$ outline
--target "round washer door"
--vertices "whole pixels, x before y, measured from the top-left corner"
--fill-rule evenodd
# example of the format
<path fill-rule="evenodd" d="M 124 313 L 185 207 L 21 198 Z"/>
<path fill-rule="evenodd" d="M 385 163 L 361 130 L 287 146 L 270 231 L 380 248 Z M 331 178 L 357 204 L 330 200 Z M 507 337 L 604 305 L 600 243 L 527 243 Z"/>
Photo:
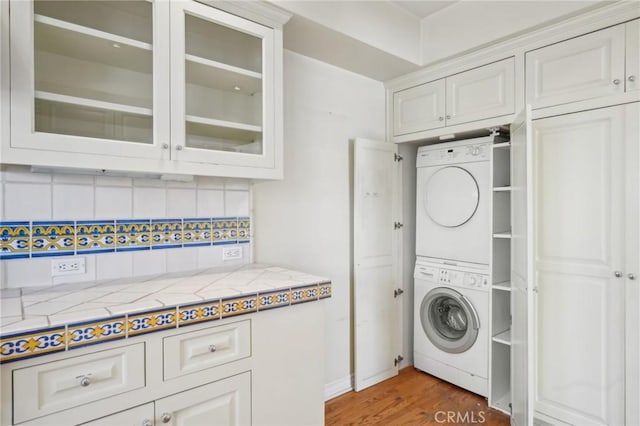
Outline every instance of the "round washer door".
<path fill-rule="evenodd" d="M 431 343 L 443 351 L 450 353 L 460 353 L 469 349 L 476 341 L 480 324 L 478 316 L 472 304 L 460 293 L 450 288 L 439 287 L 433 289 L 426 294 L 421 304 L 420 311 L 420 316 L 422 327 Z"/>
<path fill-rule="evenodd" d="M 479 203 L 479 187 L 473 175 L 465 169 L 457 166 L 449 166 L 437 170 L 429 179 L 425 187 L 424 202 L 424 207 L 428 216 L 438 225 L 446 227 L 455 227 L 460 226 L 469 221 L 476 211 Z"/>

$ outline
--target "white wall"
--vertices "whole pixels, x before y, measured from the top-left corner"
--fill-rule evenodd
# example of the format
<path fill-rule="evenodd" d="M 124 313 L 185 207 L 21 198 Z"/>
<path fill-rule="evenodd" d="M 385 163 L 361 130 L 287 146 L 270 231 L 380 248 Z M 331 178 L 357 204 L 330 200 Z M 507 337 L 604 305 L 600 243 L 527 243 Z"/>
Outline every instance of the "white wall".
<path fill-rule="evenodd" d="M 429 16 L 422 20 L 422 47 L 421 64 L 425 65 L 507 37 L 533 27 L 541 25 L 565 15 L 572 14 L 605 2 L 591 1 L 460 1 Z"/>
<path fill-rule="evenodd" d="M 415 64 L 419 64 L 420 46 L 420 21 L 412 14 L 388 2 L 382 1 L 310 1 L 270 0 L 275 4 L 293 13 L 361 41 L 383 51 Z"/>
<path fill-rule="evenodd" d="M 351 360 L 351 286 L 350 171 L 349 140 L 356 137 L 383 139 L 385 135 L 385 93 L 382 83 L 357 75 L 289 51 L 285 51 L 284 68 L 285 131 L 284 136 L 284 181 L 261 183 L 254 185 L 254 243 L 255 257 L 258 262 L 275 263 L 327 277 L 333 281 L 333 297 L 326 301 L 326 382 L 331 393 L 350 388 Z"/>

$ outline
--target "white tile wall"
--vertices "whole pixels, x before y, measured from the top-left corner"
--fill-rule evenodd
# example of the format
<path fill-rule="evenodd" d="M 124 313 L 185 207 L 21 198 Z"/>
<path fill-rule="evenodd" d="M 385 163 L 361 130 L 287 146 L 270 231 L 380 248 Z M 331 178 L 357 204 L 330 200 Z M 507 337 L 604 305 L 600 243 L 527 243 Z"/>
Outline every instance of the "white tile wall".
<path fill-rule="evenodd" d="M 249 216 L 251 203 L 251 183 L 244 179 L 227 179 L 211 177 L 198 177 L 190 182 L 174 182 L 149 179 L 50 173 L 31 173 L 29 167 L 4 165 L 0 169 L 0 221 L 21 220 L 87 220 L 96 219 L 213 217 L 232 216 Z M 103 280 L 166 272 L 218 266 L 222 265 L 222 247 L 217 246 L 118 253 L 84 255 L 87 269 L 86 274 L 51 277 L 51 258 L 8 260 L 0 260 L 0 288 L 27 287 L 49 285 L 73 281 Z M 242 263 L 249 262 L 251 257 L 251 247 L 245 244 Z"/>

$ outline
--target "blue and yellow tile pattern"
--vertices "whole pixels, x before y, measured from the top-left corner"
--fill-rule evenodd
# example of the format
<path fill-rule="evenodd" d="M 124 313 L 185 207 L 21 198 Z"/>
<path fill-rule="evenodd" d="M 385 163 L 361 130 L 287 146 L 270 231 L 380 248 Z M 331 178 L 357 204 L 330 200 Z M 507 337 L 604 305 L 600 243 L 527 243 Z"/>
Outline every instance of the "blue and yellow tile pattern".
<path fill-rule="evenodd" d="M 245 294 L 240 296 L 222 299 L 218 298 L 185 305 L 167 306 L 144 312 L 139 312 L 99 319 L 71 323 L 61 326 L 4 335 L 0 335 L 0 364 L 16 361 L 49 353 L 73 349 L 89 345 L 128 338 L 149 333 L 213 321 L 293 305 L 298 303 L 316 301 L 331 296 L 331 282 L 326 281 L 316 284 Z"/>
<path fill-rule="evenodd" d="M 30 222 L 0 222 L 0 259 L 13 259 L 28 258 L 30 255 L 30 245 L 31 233 Z"/>
<path fill-rule="evenodd" d="M 23 259 L 32 257 L 67 256 L 141 250 L 151 250 L 227 244 L 242 244 L 251 242 L 251 226 L 249 217 L 231 217 L 229 218 L 198 218 L 102 220 L 70 221 L 14 221 L 0 222 L 0 260 Z"/>

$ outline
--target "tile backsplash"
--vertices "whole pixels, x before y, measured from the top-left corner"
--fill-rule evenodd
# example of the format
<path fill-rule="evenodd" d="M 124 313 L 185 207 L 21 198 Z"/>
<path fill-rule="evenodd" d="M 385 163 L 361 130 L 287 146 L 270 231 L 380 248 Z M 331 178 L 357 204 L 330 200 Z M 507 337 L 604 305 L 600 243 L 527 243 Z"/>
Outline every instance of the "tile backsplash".
<path fill-rule="evenodd" d="M 128 277 L 217 266 L 232 263 L 247 263 L 251 261 L 250 224 L 251 191 L 249 180 L 199 177 L 190 182 L 177 182 L 138 178 L 45 173 L 32 173 L 28 167 L 4 165 L 0 167 L 0 234 L 4 245 L 11 243 L 12 249 L 0 253 L 0 288 L 21 287 Z M 77 275 L 52 276 L 52 256 L 81 256 L 85 257 L 86 273 Z M 222 262 L 222 245 L 241 244 L 242 260 Z"/>

